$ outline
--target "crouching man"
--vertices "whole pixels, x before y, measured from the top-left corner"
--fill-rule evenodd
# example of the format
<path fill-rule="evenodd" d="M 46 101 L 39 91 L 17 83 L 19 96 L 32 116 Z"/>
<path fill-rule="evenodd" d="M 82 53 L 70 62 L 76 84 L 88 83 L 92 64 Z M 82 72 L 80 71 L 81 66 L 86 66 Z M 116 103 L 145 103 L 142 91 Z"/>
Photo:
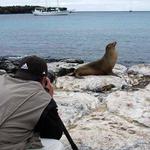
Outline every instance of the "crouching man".
<path fill-rule="evenodd" d="M 57 110 L 57 106 L 53 98 L 53 89 L 50 81 L 48 77 L 47 78 L 48 71 L 46 62 L 42 58 L 35 56 L 29 56 L 22 59 L 20 63 L 19 68 L 14 76 L 10 76 L 6 74 L 7 75 L 0 76 L 0 150 L 22 150 L 33 149 L 56 150 L 64 150 L 63 146 L 59 140 L 61 137 L 63 132 L 59 123 L 59 118 Z"/>

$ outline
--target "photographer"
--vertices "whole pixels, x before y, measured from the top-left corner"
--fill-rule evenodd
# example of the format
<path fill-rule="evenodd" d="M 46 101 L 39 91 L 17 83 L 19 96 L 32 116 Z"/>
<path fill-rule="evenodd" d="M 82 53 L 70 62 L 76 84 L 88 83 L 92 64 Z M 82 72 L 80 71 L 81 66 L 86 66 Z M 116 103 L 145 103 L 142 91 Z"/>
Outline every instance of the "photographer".
<path fill-rule="evenodd" d="M 46 62 L 42 58 L 35 56 L 29 56 L 22 59 L 20 63 L 19 67 L 15 75 L 13 76 L 6 75 L 0 76 L 0 136 L 0 150 L 15 150 L 36 149 L 41 149 L 44 145 L 45 149 L 54 150 L 54 149 L 63 150 L 63 146 L 60 141 L 58 141 L 61 137 L 63 132 L 61 127 L 59 123 L 59 118 L 57 110 L 57 106 L 53 98 L 53 88 L 51 84 L 50 79 L 47 77 L 48 71 Z M 49 143 L 47 147 L 45 143 Z M 54 140 L 47 140 L 49 139 L 56 139 Z M 45 140 L 42 138 L 46 138 Z"/>

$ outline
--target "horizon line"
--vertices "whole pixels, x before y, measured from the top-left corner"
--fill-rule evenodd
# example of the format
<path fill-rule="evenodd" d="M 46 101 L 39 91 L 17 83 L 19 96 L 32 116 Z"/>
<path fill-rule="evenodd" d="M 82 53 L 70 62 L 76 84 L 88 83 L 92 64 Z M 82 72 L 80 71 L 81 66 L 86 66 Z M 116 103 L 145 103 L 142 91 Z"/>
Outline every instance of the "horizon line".
<path fill-rule="evenodd" d="M 91 11 L 89 12 L 93 11 L 91 12 L 97 11 L 106 12 L 109 11 L 107 12 L 112 11 L 131 11 L 135 12 L 140 11 L 145 12 L 149 12 L 150 10 L 136 10 L 132 9 L 126 10 L 78 10 L 75 8 L 71 9 L 73 8 L 69 9 L 70 10 L 75 10 L 76 12 L 87 11 Z M 38 5 L 7 5 L 3 6 L 0 6 L 1 7 L 18 7 L 16 6 L 23 7 L 28 6 L 31 7 L 35 7 L 33 6 L 38 7 L 44 7 L 46 6 Z M 52 7 L 58 7 L 56 6 L 49 6 Z M 64 7 L 63 5 L 62 7 Z M 65 8 L 67 8 L 66 6 Z M 60 5 L 60 7 L 61 7 L 61 6 Z"/>
<path fill-rule="evenodd" d="M 90 12 L 113 12 L 111 11 L 116 12 L 120 12 L 123 11 L 121 12 L 126 11 L 129 12 L 127 11 L 138 12 L 149 12 L 150 10 L 132 10 L 134 9 L 130 10 L 132 9 L 126 10 L 83 10 L 69 9 L 71 10 L 75 10 L 75 12 L 85 12 L 83 11 Z M 32 7 L 44 7 L 46 6 L 38 5 L 7 5 L 5 6 L 0 6 L 1 7 L 18 7 L 16 6 L 23 7 L 27 6 Z M 54 7 L 58 7 L 56 6 L 51 6 Z M 65 8 L 67 8 L 66 6 Z"/>

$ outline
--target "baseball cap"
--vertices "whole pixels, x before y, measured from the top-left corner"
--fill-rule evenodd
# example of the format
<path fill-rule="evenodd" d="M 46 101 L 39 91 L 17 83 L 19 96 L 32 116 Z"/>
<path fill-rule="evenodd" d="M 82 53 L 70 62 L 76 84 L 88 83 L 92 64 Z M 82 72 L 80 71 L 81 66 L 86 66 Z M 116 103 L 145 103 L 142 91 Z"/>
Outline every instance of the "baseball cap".
<path fill-rule="evenodd" d="M 29 56 L 25 57 L 20 61 L 17 72 L 16 71 L 15 77 L 22 78 L 20 79 L 33 80 L 37 80 L 42 77 L 47 76 L 48 72 L 47 64 L 45 60 L 44 59 L 39 57 L 35 55 L 31 55 L 33 56 Z"/>

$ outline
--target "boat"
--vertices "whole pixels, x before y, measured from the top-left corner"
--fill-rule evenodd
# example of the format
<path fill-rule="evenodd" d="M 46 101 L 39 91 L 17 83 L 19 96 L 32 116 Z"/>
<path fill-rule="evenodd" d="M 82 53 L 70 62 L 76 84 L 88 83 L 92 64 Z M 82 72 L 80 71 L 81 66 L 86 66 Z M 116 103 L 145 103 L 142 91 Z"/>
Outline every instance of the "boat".
<path fill-rule="evenodd" d="M 35 10 L 33 12 L 34 15 L 37 16 L 48 16 L 63 15 L 67 15 L 71 12 L 67 11 L 67 9 L 65 10 L 59 7 L 50 8 L 52 7 L 49 8 L 39 7 L 37 8 L 35 8 Z"/>
<path fill-rule="evenodd" d="M 32 15 L 39 16 L 53 16 L 64 15 L 68 15 L 70 13 L 67 9 L 66 7 L 59 7 L 59 1 L 57 0 L 57 7 L 39 7 L 35 8 L 35 9 L 32 13 L 34 14 Z"/>

